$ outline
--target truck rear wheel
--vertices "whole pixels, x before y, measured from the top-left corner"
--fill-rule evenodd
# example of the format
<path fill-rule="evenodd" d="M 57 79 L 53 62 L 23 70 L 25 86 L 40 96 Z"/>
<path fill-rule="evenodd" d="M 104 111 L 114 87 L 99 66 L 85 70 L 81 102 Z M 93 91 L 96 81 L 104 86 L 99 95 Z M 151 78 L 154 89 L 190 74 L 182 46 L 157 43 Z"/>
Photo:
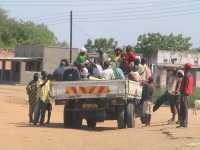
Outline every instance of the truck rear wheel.
<path fill-rule="evenodd" d="M 71 128 L 72 126 L 72 111 L 68 110 L 66 106 L 64 108 L 64 127 L 67 128 Z"/>
<path fill-rule="evenodd" d="M 127 108 L 127 114 L 126 112 L 127 116 L 126 119 L 127 127 L 130 128 L 134 128 L 135 126 L 135 113 L 134 104 L 132 103 L 128 103 Z"/>
<path fill-rule="evenodd" d="M 125 115 L 125 109 L 123 108 L 118 111 L 118 116 L 117 120 L 118 128 L 121 129 L 126 128 Z"/>
<path fill-rule="evenodd" d="M 75 128 L 80 129 L 82 126 L 82 118 L 80 116 L 80 112 L 79 111 L 76 111 L 72 112 L 72 127 Z"/>
<path fill-rule="evenodd" d="M 96 121 L 92 119 L 87 119 L 87 127 L 90 128 L 96 128 Z"/>

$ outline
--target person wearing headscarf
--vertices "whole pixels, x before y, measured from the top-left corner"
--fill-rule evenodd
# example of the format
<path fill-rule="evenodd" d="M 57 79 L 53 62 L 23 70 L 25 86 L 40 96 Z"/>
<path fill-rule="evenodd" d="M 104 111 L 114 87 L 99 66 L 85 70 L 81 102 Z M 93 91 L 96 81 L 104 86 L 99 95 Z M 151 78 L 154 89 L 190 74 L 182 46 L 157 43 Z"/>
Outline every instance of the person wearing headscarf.
<path fill-rule="evenodd" d="M 77 58 L 77 60 L 76 60 L 78 64 L 84 64 L 88 59 L 87 53 L 87 49 L 85 47 L 81 47 L 83 48 L 80 48 L 80 52 Z"/>

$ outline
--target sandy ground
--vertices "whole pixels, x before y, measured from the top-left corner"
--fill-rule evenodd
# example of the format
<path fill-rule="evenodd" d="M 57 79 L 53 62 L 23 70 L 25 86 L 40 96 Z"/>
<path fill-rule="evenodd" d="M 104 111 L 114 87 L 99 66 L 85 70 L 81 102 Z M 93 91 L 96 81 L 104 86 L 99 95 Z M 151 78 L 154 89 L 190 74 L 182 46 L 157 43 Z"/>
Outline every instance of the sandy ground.
<path fill-rule="evenodd" d="M 124 129 L 120 130 L 116 128 L 116 121 L 107 121 L 103 123 L 98 123 L 95 130 L 85 128 L 80 130 L 74 129 L 64 129 L 62 124 L 63 112 L 63 106 L 53 106 L 52 123 L 45 127 L 34 127 L 27 122 L 28 118 L 27 111 L 28 113 L 28 107 L 26 102 L 27 98 L 25 92 L 25 88 L 22 86 L 9 86 L 1 85 L 0 88 L 0 149 L 5 150 L 31 150 L 35 149 L 40 150 L 85 150 L 130 150 L 128 149 L 140 150 L 200 150 L 200 114 L 194 116 L 190 110 L 189 127 L 188 129 L 177 129 L 175 125 L 167 125 L 167 121 L 170 117 L 170 113 L 169 108 L 161 108 L 158 112 L 154 113 L 151 127 L 143 127 L 138 119 L 136 122 L 136 129 Z"/>

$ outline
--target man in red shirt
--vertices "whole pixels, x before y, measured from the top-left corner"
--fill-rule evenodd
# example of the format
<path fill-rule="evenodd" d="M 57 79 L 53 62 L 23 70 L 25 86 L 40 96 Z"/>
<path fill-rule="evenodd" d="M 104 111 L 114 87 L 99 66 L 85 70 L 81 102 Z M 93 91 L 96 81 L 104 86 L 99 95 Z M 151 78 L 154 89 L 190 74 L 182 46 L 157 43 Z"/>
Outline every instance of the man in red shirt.
<path fill-rule="evenodd" d="M 191 95 L 192 95 L 193 89 L 193 76 L 191 72 L 192 66 L 192 64 L 188 63 L 186 65 L 185 63 L 184 70 L 184 76 L 181 84 L 180 91 L 181 95 L 180 104 L 180 126 L 178 127 L 182 127 L 187 128 L 188 124 L 188 100 Z"/>
<path fill-rule="evenodd" d="M 136 56 L 137 56 L 135 52 L 133 50 L 131 46 L 127 46 L 126 49 L 126 56 L 125 54 L 126 64 L 128 64 L 129 66 L 130 63 L 135 61 L 136 60 Z"/>

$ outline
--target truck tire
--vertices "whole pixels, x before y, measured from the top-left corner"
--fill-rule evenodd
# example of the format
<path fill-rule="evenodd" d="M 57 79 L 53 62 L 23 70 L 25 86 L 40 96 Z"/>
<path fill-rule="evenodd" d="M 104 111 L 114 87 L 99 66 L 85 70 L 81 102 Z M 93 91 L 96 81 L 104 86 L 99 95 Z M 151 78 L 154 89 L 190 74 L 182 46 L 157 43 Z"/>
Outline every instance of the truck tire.
<path fill-rule="evenodd" d="M 118 129 L 121 129 L 126 128 L 125 115 L 125 110 L 123 107 L 118 113 L 117 123 L 118 127 Z"/>
<path fill-rule="evenodd" d="M 126 111 L 127 111 L 126 115 L 126 119 L 127 127 L 130 128 L 134 128 L 135 126 L 135 113 L 134 104 L 132 103 L 128 103 Z"/>
<path fill-rule="evenodd" d="M 72 111 L 66 109 L 68 108 L 64 107 L 64 127 L 67 128 L 71 128 L 72 126 Z"/>
<path fill-rule="evenodd" d="M 96 128 L 96 121 L 92 119 L 87 119 L 87 127 L 90 128 Z"/>
<path fill-rule="evenodd" d="M 72 128 L 80 129 L 82 126 L 82 119 L 80 115 L 80 112 L 78 111 L 73 111 L 72 114 Z"/>

